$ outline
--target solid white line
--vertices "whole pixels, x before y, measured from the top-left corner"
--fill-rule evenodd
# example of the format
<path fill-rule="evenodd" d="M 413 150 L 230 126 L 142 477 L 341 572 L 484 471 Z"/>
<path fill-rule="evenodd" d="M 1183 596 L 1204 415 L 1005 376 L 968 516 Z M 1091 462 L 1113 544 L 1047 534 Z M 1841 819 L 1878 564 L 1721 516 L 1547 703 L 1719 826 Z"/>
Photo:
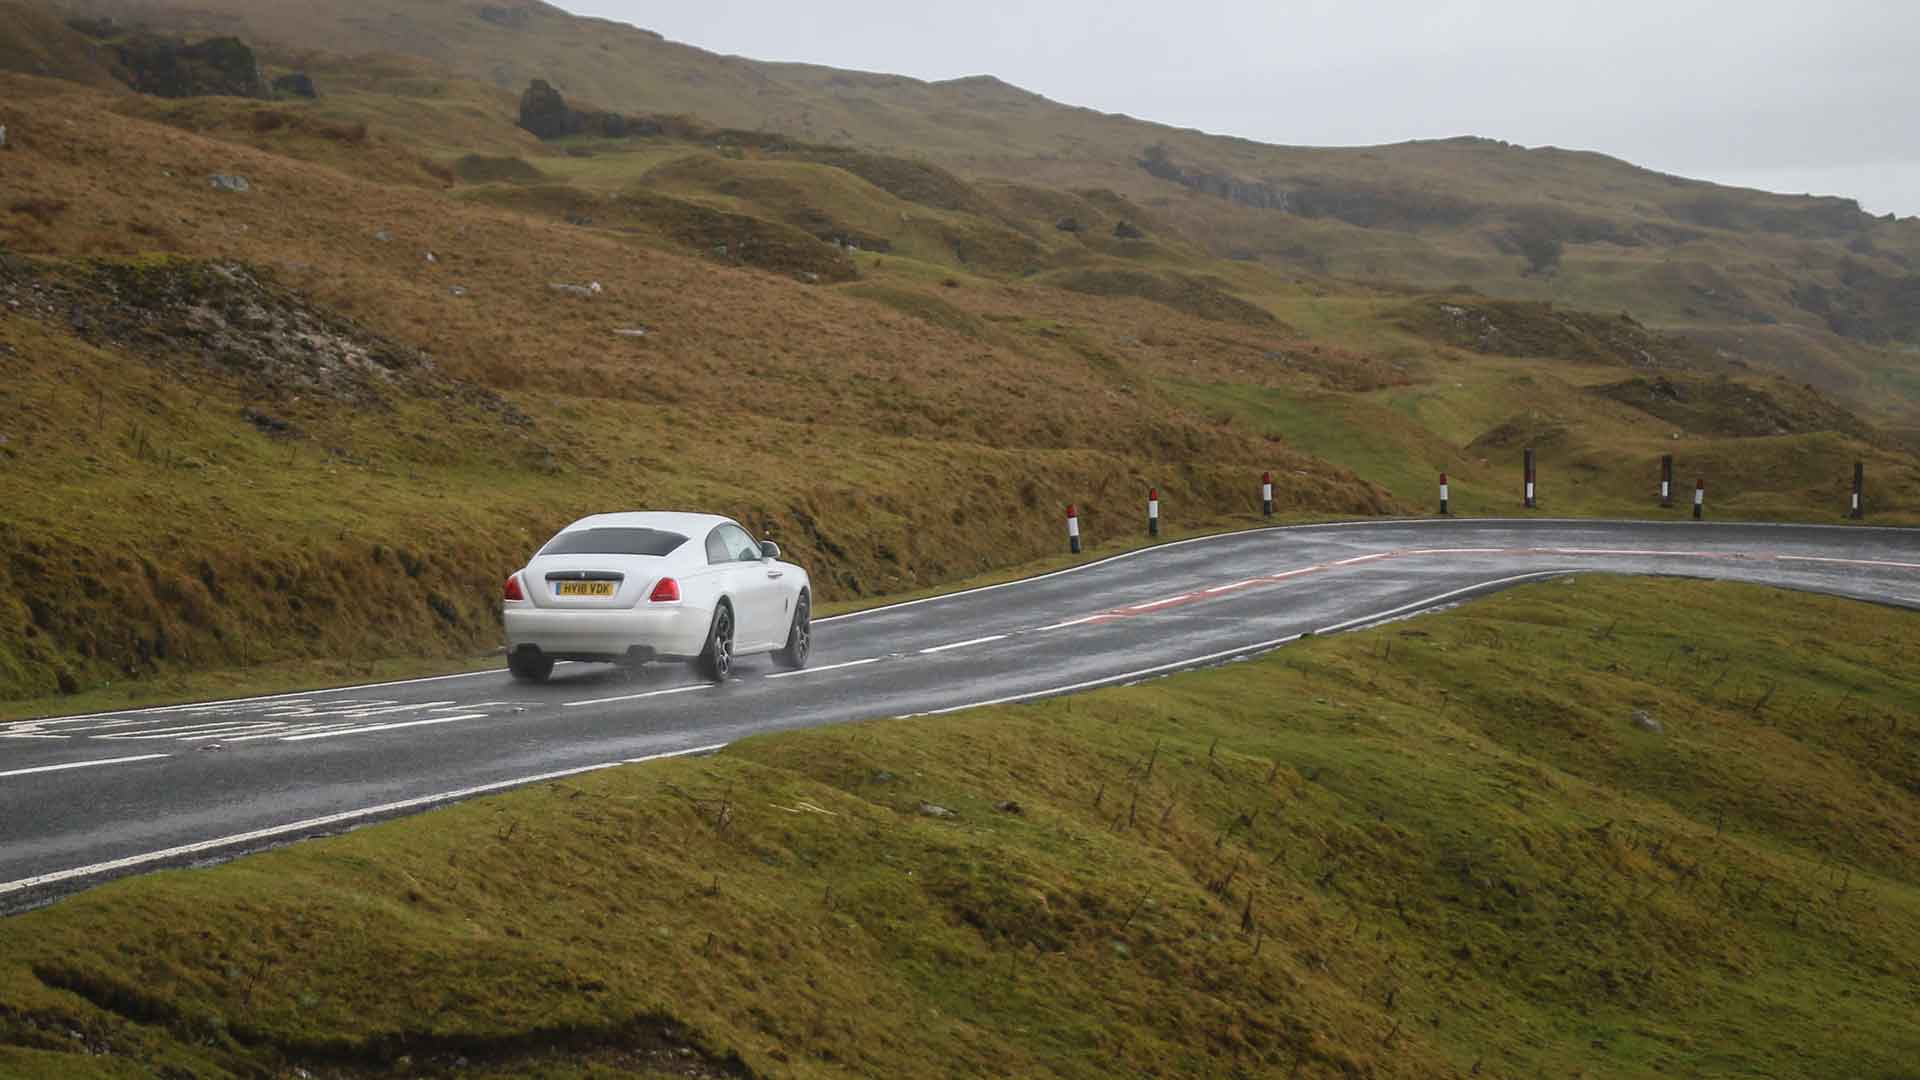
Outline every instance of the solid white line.
<path fill-rule="evenodd" d="M 1335 566 L 1347 566 L 1394 557 L 1397 552 L 1380 552 L 1371 554 L 1353 557 L 1336 561 L 1328 565 Z"/>
<path fill-rule="evenodd" d="M 1213 660 L 1268 650 L 1297 640 L 1301 636 L 1296 634 L 1281 638 L 1160 665 L 1079 683 L 978 702 L 941 708 L 912 715 L 921 716 L 935 716 L 965 710 L 1019 702 L 1036 698 L 1062 694 L 1128 680 L 1165 671 L 1201 664 Z"/>
<path fill-rule="evenodd" d="M 764 678 L 771 679 L 785 678 L 813 673 L 825 672 L 854 667 L 880 662 L 886 657 L 870 657 L 862 659 L 834 664 L 767 674 Z"/>
<path fill-rule="evenodd" d="M 1437 604 L 1457 596 L 1498 586 L 1534 579 L 1566 576 L 1574 571 L 1556 570 L 1526 574 L 1480 583 L 1400 606 L 1387 611 L 1359 617 L 1325 627 L 1314 632 L 1318 635 L 1332 634 L 1346 629 L 1364 625 Z"/>
<path fill-rule="evenodd" d="M 1010 635 L 1007 634 L 998 634 L 917 650 L 921 654 L 932 654 L 979 644 L 983 644 L 1004 639 Z"/>
<path fill-rule="evenodd" d="M 507 780 L 330 815 L 70 869 L 30 877 L 0 884 L 0 896 L 36 887 L 200 853 L 238 844 L 244 844 L 370 817 L 404 811 L 530 784 L 572 776 L 621 764 L 639 764 L 657 760 L 708 753 L 723 748 L 726 744 L 671 751 L 617 762 L 607 762 Z"/>
<path fill-rule="evenodd" d="M 1781 561 L 1793 561 L 1871 566 L 1910 569 L 1920 569 L 1920 563 L 1914 563 L 1879 560 L 1847 559 L 1839 558 L 1783 555 L 1775 557 Z"/>
<path fill-rule="evenodd" d="M 1316 565 L 1280 572 L 1268 576 L 1267 581 L 1280 581 L 1326 569 L 1326 565 Z"/>
<path fill-rule="evenodd" d="M 1263 577 L 1243 580 L 1229 584 L 1208 588 L 1203 591 L 1207 594 L 1218 594 L 1258 584 L 1268 580 Z"/>
<path fill-rule="evenodd" d="M 168 753 L 143 755 L 59 764 L 0 772 L 0 778 L 46 773 L 101 766 L 155 760 L 169 757 Z"/>
<path fill-rule="evenodd" d="M 710 683 L 702 683 L 622 696 L 566 702 L 562 707 L 578 707 L 614 703 L 702 690 L 712 689 L 716 684 Z"/>
<path fill-rule="evenodd" d="M 482 718 L 487 715 L 483 713 L 471 713 L 443 717 L 375 725 L 359 725 L 332 731 L 314 732 L 283 737 L 281 741 L 303 741 L 344 736 L 356 735 Z"/>

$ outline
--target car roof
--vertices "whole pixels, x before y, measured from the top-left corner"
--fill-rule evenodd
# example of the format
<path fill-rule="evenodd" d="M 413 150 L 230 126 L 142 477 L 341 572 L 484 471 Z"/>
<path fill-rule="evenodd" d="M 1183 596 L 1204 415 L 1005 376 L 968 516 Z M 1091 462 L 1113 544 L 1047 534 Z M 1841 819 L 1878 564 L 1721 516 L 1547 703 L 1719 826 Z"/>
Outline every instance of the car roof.
<path fill-rule="evenodd" d="M 703 536 L 715 526 L 733 520 L 720 515 L 662 511 L 627 511 L 598 514 L 579 519 L 565 527 L 564 531 L 592 528 L 648 528 L 682 534 L 691 538 Z"/>

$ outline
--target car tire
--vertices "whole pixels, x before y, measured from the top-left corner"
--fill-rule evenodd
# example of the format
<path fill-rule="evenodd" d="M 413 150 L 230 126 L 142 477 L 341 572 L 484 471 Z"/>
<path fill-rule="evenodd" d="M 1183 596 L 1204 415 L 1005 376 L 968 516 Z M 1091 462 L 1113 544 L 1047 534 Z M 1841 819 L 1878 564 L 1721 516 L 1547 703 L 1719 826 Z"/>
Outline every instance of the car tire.
<path fill-rule="evenodd" d="M 520 650 L 509 654 L 508 661 L 510 673 L 515 680 L 536 683 L 545 682 L 551 674 L 555 664 L 554 660 L 533 650 Z"/>
<path fill-rule="evenodd" d="M 730 606 L 723 601 L 716 609 L 704 649 L 698 659 L 697 666 L 703 675 L 715 682 L 722 682 L 728 679 L 732 673 L 734 634 L 734 616 Z"/>
<path fill-rule="evenodd" d="M 805 667 L 810 653 L 811 639 L 810 596 L 806 590 L 802 590 L 798 595 L 792 624 L 784 647 L 774 654 L 775 663 L 781 667 L 795 670 Z"/>

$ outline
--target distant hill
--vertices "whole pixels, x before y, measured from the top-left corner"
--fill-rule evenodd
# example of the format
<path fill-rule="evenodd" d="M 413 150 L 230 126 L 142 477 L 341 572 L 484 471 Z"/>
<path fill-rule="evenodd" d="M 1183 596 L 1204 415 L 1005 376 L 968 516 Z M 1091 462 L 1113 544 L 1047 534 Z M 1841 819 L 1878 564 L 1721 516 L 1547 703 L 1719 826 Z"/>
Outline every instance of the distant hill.
<path fill-rule="evenodd" d="M 1659 327 L 1686 331 L 1735 358 L 1790 374 L 1863 403 L 1912 398 L 1908 350 L 1920 346 L 1920 220 L 1874 219 L 1849 200 L 1767 194 L 1667 176 L 1597 154 L 1465 138 L 1346 150 L 1271 146 L 1061 104 L 986 76 L 940 82 L 718 55 L 624 24 L 582 17 L 530 0 L 398 0 L 374 10 L 347 0 L 199 0 L 177 6 L 137 0 L 67 0 L 65 11 L 340 53 L 407 53 L 512 94 L 543 78 L 571 99 L 622 112 L 688 113 L 714 125 L 934 160 L 969 178 L 1011 180 L 1058 190 L 1106 188 L 1150 208 L 1181 237 L 1216 256 L 1264 263 L 1283 271 L 1436 287 L 1463 285 L 1494 295 L 1628 312 Z"/>

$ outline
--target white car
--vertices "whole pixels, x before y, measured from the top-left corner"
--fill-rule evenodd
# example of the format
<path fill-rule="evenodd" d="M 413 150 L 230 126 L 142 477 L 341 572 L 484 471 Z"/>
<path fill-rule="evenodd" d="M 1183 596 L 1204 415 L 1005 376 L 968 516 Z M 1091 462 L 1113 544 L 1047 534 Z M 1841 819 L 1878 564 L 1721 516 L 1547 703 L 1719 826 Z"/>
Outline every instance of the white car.
<path fill-rule="evenodd" d="M 658 660 L 692 660 L 713 680 L 727 679 L 737 656 L 770 651 L 784 668 L 804 667 L 810 650 L 810 579 L 804 568 L 779 560 L 779 547 L 771 541 L 758 542 L 736 521 L 715 515 L 657 512 L 625 512 L 588 516 L 565 527 L 504 583 L 503 613 L 510 671 L 517 680 L 545 681 L 558 660 L 636 663 Z"/>

